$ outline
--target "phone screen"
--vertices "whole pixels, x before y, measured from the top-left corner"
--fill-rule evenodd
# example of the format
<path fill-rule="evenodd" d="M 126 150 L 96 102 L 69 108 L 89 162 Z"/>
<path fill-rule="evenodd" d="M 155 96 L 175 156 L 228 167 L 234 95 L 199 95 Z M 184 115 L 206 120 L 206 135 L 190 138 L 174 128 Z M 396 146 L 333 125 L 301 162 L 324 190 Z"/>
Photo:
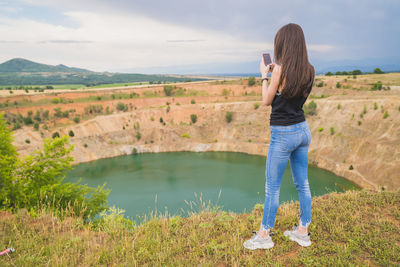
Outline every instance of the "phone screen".
<path fill-rule="evenodd" d="M 267 65 L 272 63 L 271 58 L 269 53 L 264 53 L 263 56 L 265 65 L 267 66 Z"/>

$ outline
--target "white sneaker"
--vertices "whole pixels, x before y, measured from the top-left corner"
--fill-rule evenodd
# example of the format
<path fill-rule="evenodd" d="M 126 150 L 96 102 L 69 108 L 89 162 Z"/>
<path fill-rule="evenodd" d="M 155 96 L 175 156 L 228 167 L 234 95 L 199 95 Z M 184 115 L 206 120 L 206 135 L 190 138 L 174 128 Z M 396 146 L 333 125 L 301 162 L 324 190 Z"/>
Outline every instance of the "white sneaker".
<path fill-rule="evenodd" d="M 251 250 L 260 249 L 269 249 L 273 247 L 274 245 L 274 244 L 269 234 L 267 238 L 263 238 L 258 235 L 257 232 L 253 232 L 254 234 L 252 238 L 248 240 L 243 243 L 244 247 Z"/>
<path fill-rule="evenodd" d="M 296 242 L 300 245 L 304 247 L 307 247 L 311 245 L 310 235 L 311 233 L 306 234 L 302 234 L 298 233 L 298 226 L 296 225 L 294 226 L 293 226 L 292 230 L 286 230 L 284 233 L 285 236 L 289 237 L 289 239 Z"/>

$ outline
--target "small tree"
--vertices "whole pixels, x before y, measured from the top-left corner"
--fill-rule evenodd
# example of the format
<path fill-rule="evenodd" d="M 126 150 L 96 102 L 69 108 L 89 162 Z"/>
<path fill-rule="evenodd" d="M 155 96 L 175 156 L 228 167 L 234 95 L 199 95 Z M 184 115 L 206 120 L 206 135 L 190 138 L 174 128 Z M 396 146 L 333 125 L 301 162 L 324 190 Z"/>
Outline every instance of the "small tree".
<path fill-rule="evenodd" d="M 248 78 L 248 86 L 252 86 L 255 85 L 256 81 L 255 83 L 255 77 L 251 76 Z"/>
<path fill-rule="evenodd" d="M 192 123 L 196 123 L 197 121 L 197 115 L 195 114 L 191 114 L 190 116 Z"/>
<path fill-rule="evenodd" d="M 60 136 L 58 132 L 54 132 L 52 135 L 52 137 L 53 139 L 57 137 L 61 137 Z"/>
<path fill-rule="evenodd" d="M 69 136 L 72 137 L 74 137 L 74 133 L 71 129 L 69 132 Z"/>
<path fill-rule="evenodd" d="M 226 122 L 230 123 L 232 120 L 232 113 L 230 112 L 226 112 L 225 118 L 226 120 Z"/>
<path fill-rule="evenodd" d="M 117 110 L 122 111 L 126 111 L 128 110 L 128 106 L 121 102 L 118 102 L 117 105 Z"/>
<path fill-rule="evenodd" d="M 379 68 L 375 68 L 373 72 L 375 74 L 383 74 L 384 72 Z"/>
<path fill-rule="evenodd" d="M 81 116 L 77 115 L 73 118 L 73 120 L 75 123 L 79 123 L 80 121 L 80 117 Z"/>
<path fill-rule="evenodd" d="M 332 76 L 334 74 L 332 72 L 328 72 L 324 75 L 328 76 Z"/>

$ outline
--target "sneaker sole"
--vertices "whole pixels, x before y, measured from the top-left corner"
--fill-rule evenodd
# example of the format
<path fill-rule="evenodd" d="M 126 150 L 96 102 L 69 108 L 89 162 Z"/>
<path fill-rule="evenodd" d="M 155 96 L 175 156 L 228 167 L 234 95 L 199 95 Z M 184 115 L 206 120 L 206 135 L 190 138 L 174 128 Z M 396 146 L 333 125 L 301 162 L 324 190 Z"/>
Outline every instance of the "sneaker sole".
<path fill-rule="evenodd" d="M 284 234 L 285 236 L 289 237 L 290 240 L 293 241 L 297 242 L 300 246 L 305 247 L 307 247 L 311 245 L 311 241 L 306 241 L 299 239 L 294 236 L 293 236 L 289 233 L 285 231 Z"/>
<path fill-rule="evenodd" d="M 253 245 L 249 245 L 245 242 L 244 241 L 243 246 L 247 249 L 253 250 L 260 249 L 269 249 L 273 247 L 274 245 L 274 243 L 270 244 L 265 244 Z"/>

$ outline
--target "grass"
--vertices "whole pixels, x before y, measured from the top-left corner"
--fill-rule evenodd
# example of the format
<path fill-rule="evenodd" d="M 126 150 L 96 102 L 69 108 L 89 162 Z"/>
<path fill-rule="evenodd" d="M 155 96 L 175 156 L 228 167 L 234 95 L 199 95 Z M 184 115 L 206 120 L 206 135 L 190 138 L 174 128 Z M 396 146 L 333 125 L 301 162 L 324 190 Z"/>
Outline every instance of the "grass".
<path fill-rule="evenodd" d="M 115 211 L 103 219 L 102 223 L 83 224 L 81 219 L 68 217 L 62 220 L 58 219 L 43 211 L 32 217 L 22 211 L 13 215 L 7 212 L 0 212 L 0 248 L 12 247 L 16 249 L 15 253 L 0 257 L 0 266 L 155 266 L 296 266 L 300 265 L 315 266 L 394 266 L 400 264 L 400 192 L 374 192 L 364 190 L 335 193 L 313 198 L 312 209 L 312 222 L 310 226 L 312 245 L 306 249 L 285 238 L 282 232 L 298 222 L 299 210 L 298 202 L 281 205 L 278 212 L 272 238 L 276 246 L 270 250 L 249 251 L 243 248 L 242 243 L 252 235 L 252 231 L 258 229 L 262 218 L 262 204 L 257 204 L 250 214 L 239 214 L 224 212 L 217 209 L 205 209 L 193 214 L 189 217 L 173 217 L 153 216 L 141 225 L 137 225 L 123 218 L 121 212 Z"/>

